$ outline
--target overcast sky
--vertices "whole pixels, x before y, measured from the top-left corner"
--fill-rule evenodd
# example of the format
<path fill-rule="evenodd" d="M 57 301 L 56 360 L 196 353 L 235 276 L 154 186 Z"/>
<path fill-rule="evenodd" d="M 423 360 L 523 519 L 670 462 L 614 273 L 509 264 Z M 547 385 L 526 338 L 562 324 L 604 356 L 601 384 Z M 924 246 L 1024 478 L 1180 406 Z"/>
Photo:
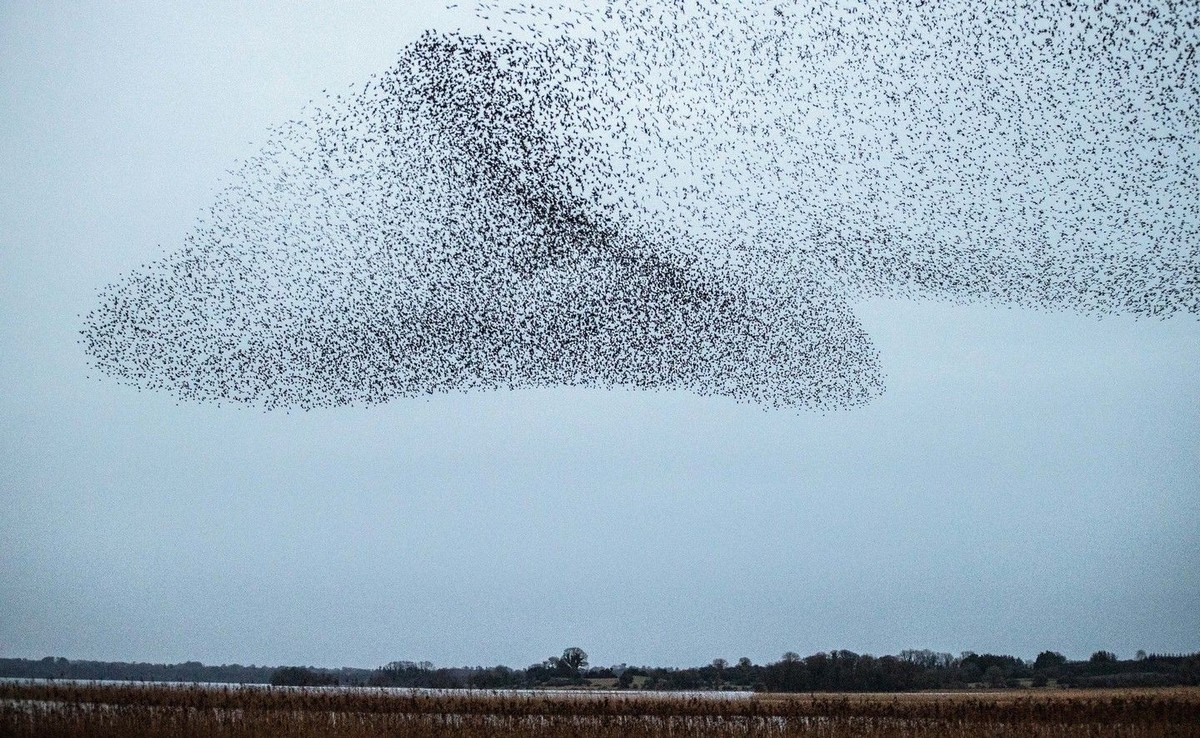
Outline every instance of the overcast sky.
<path fill-rule="evenodd" d="M 577 644 L 595 663 L 695 664 L 747 656 L 757 662 L 836 648 L 879 654 L 914 648 L 1002 652 L 1030 658 L 1047 648 L 1081 659 L 1096 650 L 1195 651 L 1200 624 L 1200 322 L 1193 316 L 1160 321 L 882 300 L 857 306 L 888 374 L 886 394 L 866 408 L 842 412 L 776 411 L 683 393 L 565 389 L 449 395 L 367 408 L 291 413 L 189 404 L 91 376 L 77 333 L 101 288 L 138 265 L 176 249 L 239 159 L 254 154 L 269 126 L 295 116 L 307 101 L 380 72 L 424 28 L 451 29 L 471 20 L 428 3 L 194 4 L 5 3 L 0 16 L 0 657 L 376 666 L 395 659 L 525 666 Z"/>

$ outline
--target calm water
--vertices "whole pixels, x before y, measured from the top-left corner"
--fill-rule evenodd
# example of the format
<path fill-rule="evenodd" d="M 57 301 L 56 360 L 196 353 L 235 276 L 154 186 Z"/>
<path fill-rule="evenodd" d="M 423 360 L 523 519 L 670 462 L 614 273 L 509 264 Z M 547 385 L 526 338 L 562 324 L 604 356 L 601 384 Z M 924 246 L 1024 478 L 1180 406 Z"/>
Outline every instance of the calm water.
<path fill-rule="evenodd" d="M 458 695 L 539 696 L 590 698 L 603 697 L 643 698 L 647 699 L 689 697 L 719 699 L 747 699 L 754 693 L 747 691 L 651 691 L 594 689 L 454 689 L 342 686 L 296 687 L 246 683 L 185 682 L 59 679 L 34 679 L 14 677 L 0 677 L 0 681 L 34 684 L 81 684 L 145 685 L 181 687 L 200 687 L 217 689 L 230 688 L 281 690 L 332 691 L 357 691 L 403 695 L 451 696 Z"/>

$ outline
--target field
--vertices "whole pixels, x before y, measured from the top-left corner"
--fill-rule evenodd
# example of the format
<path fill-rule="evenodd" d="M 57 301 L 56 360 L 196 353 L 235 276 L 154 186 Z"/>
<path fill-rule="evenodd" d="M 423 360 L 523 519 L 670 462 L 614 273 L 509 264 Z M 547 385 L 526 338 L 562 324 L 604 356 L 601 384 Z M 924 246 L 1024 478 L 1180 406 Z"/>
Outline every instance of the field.
<path fill-rule="evenodd" d="M 1026 690 L 929 694 L 830 695 L 760 695 L 731 699 L 706 695 L 678 696 L 614 694 L 400 693 L 366 689 L 309 689 L 152 685 L 0 682 L 0 737 L 182 737 L 193 736 L 260 737 L 391 736 L 534 737 L 783 736 L 864 737 L 975 736 L 1200 736 L 1200 688 L 1125 690 Z"/>

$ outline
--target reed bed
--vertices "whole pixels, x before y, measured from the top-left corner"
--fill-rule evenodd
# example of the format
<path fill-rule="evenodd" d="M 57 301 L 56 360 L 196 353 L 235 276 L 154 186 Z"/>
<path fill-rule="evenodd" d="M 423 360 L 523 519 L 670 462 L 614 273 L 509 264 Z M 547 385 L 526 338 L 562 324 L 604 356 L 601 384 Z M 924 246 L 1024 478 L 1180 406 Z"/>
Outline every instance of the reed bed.
<path fill-rule="evenodd" d="M 700 696 L 646 698 L 635 695 L 540 695 L 472 692 L 439 694 L 381 692 L 367 689 L 279 689 L 118 684 L 0 683 L 0 736 L 130 738 L 210 736 L 304 738 L 390 736 L 399 738 L 434 736 L 540 738 L 554 736 L 653 738 L 668 736 L 801 736 L 882 738 L 936 736 L 1041 736 L 1057 738 L 1124 736 L 1200 736 L 1200 688 L 879 695 L 794 695 L 728 699 Z"/>

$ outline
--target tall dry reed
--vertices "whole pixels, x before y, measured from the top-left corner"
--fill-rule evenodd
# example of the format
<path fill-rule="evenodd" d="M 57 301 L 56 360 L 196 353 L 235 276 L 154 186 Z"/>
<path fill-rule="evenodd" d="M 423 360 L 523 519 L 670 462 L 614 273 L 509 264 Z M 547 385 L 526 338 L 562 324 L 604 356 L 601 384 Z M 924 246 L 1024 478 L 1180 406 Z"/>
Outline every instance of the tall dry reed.
<path fill-rule="evenodd" d="M 707 696 L 650 697 L 615 695 L 541 695 L 471 692 L 439 694 L 385 692 L 361 689 L 284 689 L 116 684 L 0 683 L 0 736 L 111 738 L 218 736 L 230 738 L 412 736 L 547 738 L 554 736 L 653 738 L 669 736 L 803 736 L 880 738 L 934 736 L 1043 736 L 1050 738 L 1121 736 L 1200 736 L 1200 689 L 1005 692 L 944 694 L 763 696 L 746 699 L 724 699 Z"/>

